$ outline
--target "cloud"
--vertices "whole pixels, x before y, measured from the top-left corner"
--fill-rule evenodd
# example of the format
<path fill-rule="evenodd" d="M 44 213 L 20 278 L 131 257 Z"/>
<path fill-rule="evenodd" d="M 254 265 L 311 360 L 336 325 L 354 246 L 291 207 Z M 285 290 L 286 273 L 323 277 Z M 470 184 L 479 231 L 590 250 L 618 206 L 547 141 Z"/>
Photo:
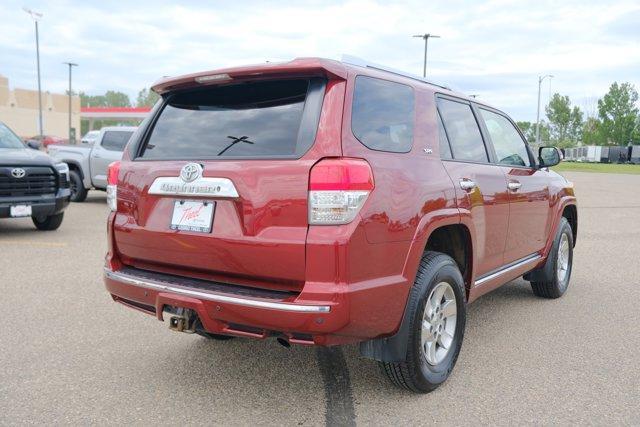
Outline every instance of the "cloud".
<path fill-rule="evenodd" d="M 443 37 L 429 41 L 429 74 L 432 79 L 448 83 L 511 113 L 518 120 L 535 120 L 538 74 L 555 74 L 551 89 L 568 95 L 577 102 L 602 95 L 613 81 L 628 81 L 640 86 L 640 32 L 637 28 L 640 6 L 637 1 L 618 1 L 512 2 L 503 0 L 430 2 L 418 1 L 396 2 L 366 0 L 289 2 L 238 2 L 186 3 L 141 0 L 133 2 L 63 1 L 35 1 L 29 6 L 45 14 L 40 24 L 43 88 L 60 92 L 67 89 L 67 71 L 61 62 L 71 60 L 81 65 L 74 72 L 74 88 L 93 94 L 111 89 L 124 91 L 134 98 L 138 90 L 151 84 L 160 77 L 229 66 L 306 56 L 338 57 L 346 53 L 415 73 L 422 73 L 423 42 L 411 35 L 427 31 Z M 35 58 L 32 20 L 21 10 L 22 2 L 8 0 L 0 8 L 4 23 L 0 29 L 0 74 L 8 76 L 13 87 L 35 87 Z M 543 100 L 549 95 L 545 84 Z"/>

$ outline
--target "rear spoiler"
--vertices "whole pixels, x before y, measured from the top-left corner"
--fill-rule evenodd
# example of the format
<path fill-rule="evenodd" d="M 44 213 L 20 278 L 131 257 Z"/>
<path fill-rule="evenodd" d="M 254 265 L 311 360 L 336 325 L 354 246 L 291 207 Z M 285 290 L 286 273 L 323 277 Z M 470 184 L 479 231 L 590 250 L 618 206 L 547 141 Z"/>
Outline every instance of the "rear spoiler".
<path fill-rule="evenodd" d="M 347 68 L 340 62 L 326 59 L 314 58 L 298 58 L 292 61 L 281 63 L 269 63 L 240 67 L 215 70 L 161 79 L 152 86 L 152 90 L 161 95 L 168 92 L 185 88 L 209 85 L 219 85 L 256 79 L 307 76 L 325 76 L 329 78 L 347 79 Z"/>

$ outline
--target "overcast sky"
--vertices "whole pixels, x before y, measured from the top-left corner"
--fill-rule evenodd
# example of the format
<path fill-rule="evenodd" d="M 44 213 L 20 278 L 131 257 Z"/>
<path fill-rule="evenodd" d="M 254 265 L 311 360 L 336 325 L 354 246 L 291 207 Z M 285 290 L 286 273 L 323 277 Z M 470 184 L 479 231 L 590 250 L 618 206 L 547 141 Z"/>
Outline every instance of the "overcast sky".
<path fill-rule="evenodd" d="M 357 0 L 340 2 L 324 1 L 256 1 L 164 2 L 160 0 L 114 1 L 70 1 L 2 0 L 0 7 L 0 74 L 9 78 L 11 87 L 36 88 L 34 23 L 21 7 L 27 6 L 44 14 L 39 26 L 43 90 L 62 92 L 67 88 L 67 70 L 62 61 L 78 62 L 80 66 L 74 70 L 74 89 L 91 94 L 101 94 L 110 89 L 126 92 L 134 102 L 138 91 L 165 75 L 174 75 L 235 65 L 283 60 L 306 56 L 320 56 L 338 59 L 345 53 L 418 74 L 422 72 L 423 42 L 410 36 L 426 32 L 441 35 L 440 39 L 430 40 L 428 74 L 431 79 L 448 84 L 468 94 L 476 94 L 485 101 L 508 112 L 517 120 L 536 120 L 537 75 L 552 74 L 551 91 L 568 95 L 589 114 L 595 111 L 595 100 L 606 92 L 610 83 L 628 81 L 640 89 L 640 0 L 560 1 L 409 1 L 401 2 Z M 544 104 L 549 96 L 549 82 L 544 82 L 542 91 Z"/>

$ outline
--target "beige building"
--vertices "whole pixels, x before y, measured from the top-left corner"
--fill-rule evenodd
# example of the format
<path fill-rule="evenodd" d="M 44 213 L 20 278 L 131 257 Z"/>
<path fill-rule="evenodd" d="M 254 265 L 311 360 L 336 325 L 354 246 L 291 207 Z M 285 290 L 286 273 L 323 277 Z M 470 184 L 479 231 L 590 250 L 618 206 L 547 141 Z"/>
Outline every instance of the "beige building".
<path fill-rule="evenodd" d="M 0 121 L 3 122 L 21 137 L 30 137 L 38 134 L 38 90 L 17 89 L 9 90 L 9 79 L 0 75 Z M 42 93 L 43 125 L 43 134 L 68 138 L 68 96 L 64 94 L 54 94 L 47 91 Z M 80 139 L 80 99 L 77 95 L 72 100 L 72 125 L 76 130 L 76 138 Z"/>

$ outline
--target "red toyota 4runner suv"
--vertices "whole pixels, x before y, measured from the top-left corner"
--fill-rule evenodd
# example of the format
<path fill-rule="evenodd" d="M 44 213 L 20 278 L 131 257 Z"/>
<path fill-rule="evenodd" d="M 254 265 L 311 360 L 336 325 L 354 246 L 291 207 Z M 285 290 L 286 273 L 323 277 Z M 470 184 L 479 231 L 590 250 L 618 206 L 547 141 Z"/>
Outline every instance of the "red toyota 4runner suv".
<path fill-rule="evenodd" d="M 427 81 L 376 67 L 306 57 L 285 63 L 232 68 L 161 80 L 153 88 L 163 97 L 128 143 L 122 161 L 110 165 L 108 199 L 112 211 L 107 222 L 109 246 L 105 268 L 105 286 L 115 301 L 165 320 L 171 329 L 221 340 L 236 336 L 259 338 L 276 337 L 281 343 L 328 346 L 359 342 L 362 355 L 379 361 L 385 373 L 397 385 L 418 392 L 430 392 L 449 376 L 462 346 L 467 304 L 503 284 L 524 275 L 537 296 L 559 298 L 568 288 L 577 229 L 577 207 L 572 184 L 548 168 L 561 161 L 557 148 L 544 147 L 534 156 L 514 122 L 501 111 Z"/>

